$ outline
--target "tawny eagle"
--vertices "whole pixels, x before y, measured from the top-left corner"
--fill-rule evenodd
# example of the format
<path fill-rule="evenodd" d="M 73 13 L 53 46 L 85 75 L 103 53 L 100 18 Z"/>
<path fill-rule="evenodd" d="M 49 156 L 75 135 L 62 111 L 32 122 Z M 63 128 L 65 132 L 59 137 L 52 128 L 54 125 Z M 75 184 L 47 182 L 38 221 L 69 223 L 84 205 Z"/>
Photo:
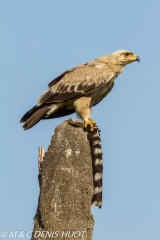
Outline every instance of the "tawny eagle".
<path fill-rule="evenodd" d="M 125 50 L 120 50 L 115 52 L 110 55 L 97 58 L 94 60 L 80 65 L 64 72 L 48 84 L 48 88 L 40 97 L 37 104 L 31 109 L 22 117 L 21 122 L 25 124 L 23 126 L 24 130 L 29 129 L 43 119 L 47 119 L 56 118 L 68 115 L 76 112 L 84 121 L 84 127 L 90 126 L 90 130 L 93 130 L 95 123 L 91 118 L 91 113 L 92 107 L 99 103 L 110 92 L 113 87 L 115 78 L 122 72 L 124 67 L 128 64 L 135 61 L 140 61 L 140 58 L 135 54 L 129 51 Z"/>

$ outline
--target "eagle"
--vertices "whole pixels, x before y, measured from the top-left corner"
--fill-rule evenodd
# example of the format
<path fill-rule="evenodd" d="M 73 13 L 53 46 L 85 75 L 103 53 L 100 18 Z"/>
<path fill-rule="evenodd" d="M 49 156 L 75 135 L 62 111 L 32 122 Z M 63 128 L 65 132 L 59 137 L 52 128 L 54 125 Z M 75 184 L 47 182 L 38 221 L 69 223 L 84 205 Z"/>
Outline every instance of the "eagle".
<path fill-rule="evenodd" d="M 126 65 L 135 61 L 140 61 L 139 56 L 127 50 L 119 50 L 107 56 L 103 56 L 89 62 L 79 65 L 64 72 L 48 84 L 48 89 L 40 96 L 36 105 L 32 108 L 21 118 L 20 122 L 24 123 L 23 126 L 24 130 L 30 129 L 42 119 L 49 119 L 61 117 L 71 114 L 76 112 L 84 122 L 84 128 L 89 127 L 92 132 L 96 125 L 95 121 L 91 119 L 91 115 L 92 107 L 96 105 L 105 97 L 106 97 L 113 87 L 115 78 L 121 73 Z"/>

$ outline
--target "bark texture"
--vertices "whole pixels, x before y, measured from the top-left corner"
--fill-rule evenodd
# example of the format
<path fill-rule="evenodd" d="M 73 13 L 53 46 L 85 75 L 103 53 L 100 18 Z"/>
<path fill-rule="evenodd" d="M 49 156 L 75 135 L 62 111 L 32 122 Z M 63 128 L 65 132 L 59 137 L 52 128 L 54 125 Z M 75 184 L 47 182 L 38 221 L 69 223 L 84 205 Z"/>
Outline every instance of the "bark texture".
<path fill-rule="evenodd" d="M 61 125 L 56 128 L 47 151 L 44 156 L 44 160 L 40 162 L 40 172 L 39 176 L 40 192 L 37 210 L 34 220 L 34 228 L 32 236 L 32 240 L 39 239 L 63 239 L 73 239 L 92 240 L 92 234 L 94 221 L 90 211 L 93 192 L 93 181 L 92 162 L 90 148 L 87 138 L 87 132 L 84 132 L 82 128 L 77 128 L 72 126 L 65 120 Z"/>

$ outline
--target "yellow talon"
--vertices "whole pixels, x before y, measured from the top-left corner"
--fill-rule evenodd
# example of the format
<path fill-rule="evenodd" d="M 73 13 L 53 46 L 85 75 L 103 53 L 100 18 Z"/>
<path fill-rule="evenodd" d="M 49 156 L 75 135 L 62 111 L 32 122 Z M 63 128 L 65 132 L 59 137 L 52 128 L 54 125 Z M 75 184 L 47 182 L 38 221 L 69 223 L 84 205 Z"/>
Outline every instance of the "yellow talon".
<path fill-rule="evenodd" d="M 94 131 L 94 127 L 96 126 L 96 122 L 95 121 L 90 119 L 91 120 L 85 120 L 84 124 L 84 128 L 87 128 L 88 124 L 90 128 L 90 131 Z"/>

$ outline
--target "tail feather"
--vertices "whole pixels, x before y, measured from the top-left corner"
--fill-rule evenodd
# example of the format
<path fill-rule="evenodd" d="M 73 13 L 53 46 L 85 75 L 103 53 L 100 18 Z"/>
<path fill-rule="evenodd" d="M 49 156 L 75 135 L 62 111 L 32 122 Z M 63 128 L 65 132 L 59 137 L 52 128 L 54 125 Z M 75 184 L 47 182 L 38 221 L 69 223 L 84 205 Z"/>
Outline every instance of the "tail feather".
<path fill-rule="evenodd" d="M 34 112 L 40 108 L 42 107 L 40 107 L 34 106 L 34 107 L 24 114 L 25 115 L 21 118 L 20 122 L 22 122 L 23 124 L 23 122 L 27 121 L 27 120 Z"/>
<path fill-rule="evenodd" d="M 61 117 L 66 116 L 75 112 L 75 109 L 67 109 L 64 104 L 62 107 L 60 103 L 56 103 L 54 104 L 46 104 L 42 106 L 35 106 L 26 113 L 24 115 L 21 119 L 20 122 L 24 123 L 23 127 L 25 130 L 29 129 L 39 122 L 42 119 L 48 119 L 57 118 Z"/>
<path fill-rule="evenodd" d="M 36 109 L 36 107 L 33 112 L 33 109 L 32 109 L 22 117 L 21 122 L 25 122 L 23 126 L 24 130 L 28 130 L 29 129 L 39 122 L 39 121 L 45 117 L 48 110 L 48 107 L 46 106 L 44 107 Z"/>

